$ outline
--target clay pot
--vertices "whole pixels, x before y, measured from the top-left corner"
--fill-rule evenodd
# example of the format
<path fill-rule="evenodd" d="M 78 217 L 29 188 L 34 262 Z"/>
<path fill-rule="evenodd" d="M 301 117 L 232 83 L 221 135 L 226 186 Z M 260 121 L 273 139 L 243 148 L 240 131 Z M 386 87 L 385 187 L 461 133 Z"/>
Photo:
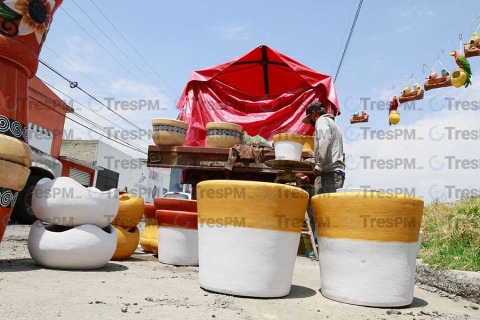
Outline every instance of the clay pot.
<path fill-rule="evenodd" d="M 102 228 L 107 227 L 115 218 L 119 210 L 119 198 L 117 189 L 112 189 L 108 191 L 101 191 L 96 188 L 85 188 L 72 178 L 66 177 L 60 177 L 53 180 L 46 178 L 40 180 L 35 187 L 32 198 L 32 209 L 35 215 L 39 220 L 57 225 L 73 227 L 85 224 L 92 224 Z"/>
<path fill-rule="evenodd" d="M 167 210 L 187 211 L 190 212 L 197 212 L 197 201 L 195 200 L 180 199 L 170 198 L 156 198 L 155 197 L 154 202 L 156 209 Z"/>
<path fill-rule="evenodd" d="M 117 233 L 117 244 L 115 252 L 111 260 L 124 260 L 129 258 L 136 250 L 138 246 L 140 238 L 140 233 L 138 227 L 131 228 L 129 231 L 119 226 L 114 226 Z"/>
<path fill-rule="evenodd" d="M 25 142 L 15 138 L 6 135 L 0 134 L 0 159 L 19 164 L 28 168 L 32 165 L 32 152 L 30 146 Z"/>
<path fill-rule="evenodd" d="M 243 130 L 242 126 L 230 123 L 222 122 L 209 122 L 206 126 L 207 134 L 206 139 L 208 147 L 223 148 L 230 148 L 237 144 L 242 144 L 242 134 Z"/>
<path fill-rule="evenodd" d="M 292 186 L 273 183 L 227 180 L 210 180 L 200 182 L 197 186 L 199 247 L 199 281 L 202 288 L 220 293 L 253 297 L 281 297 L 289 294 L 305 214 L 309 200 L 308 192 Z"/>
<path fill-rule="evenodd" d="M 188 130 L 188 124 L 185 122 L 177 120 L 160 118 L 155 118 L 152 122 L 153 129 L 153 133 L 152 137 L 155 144 L 159 146 L 181 146 L 185 143 L 187 130 Z"/>
<path fill-rule="evenodd" d="M 304 136 L 304 143 L 303 147 L 302 152 L 314 152 L 315 138 L 314 136 Z"/>
<path fill-rule="evenodd" d="M 97 269 L 105 266 L 112 257 L 115 252 L 117 244 L 117 234 L 113 226 L 109 225 L 102 229 L 91 224 L 87 224 L 72 228 L 55 225 L 44 226 L 42 222 L 38 220 L 31 227 L 28 239 L 28 249 L 31 256 L 35 263 L 43 267 L 58 269 L 77 270 L 86 270 Z"/>
<path fill-rule="evenodd" d="M 312 199 L 312 206 L 315 217 L 319 247 L 319 260 L 321 279 L 321 292 L 323 296 L 336 301 L 352 304 L 375 307 L 397 307 L 409 305 L 413 300 L 417 254 L 422 240 L 420 229 L 424 204 L 422 199 L 399 194 L 389 194 L 367 190 L 352 191 L 316 195 Z"/>
<path fill-rule="evenodd" d="M 458 88 L 464 86 L 467 80 L 467 76 L 468 76 L 466 72 L 463 68 L 458 68 L 454 69 L 451 75 L 451 82 L 454 87 Z"/>
<path fill-rule="evenodd" d="M 304 136 L 292 133 L 283 133 L 279 134 L 275 134 L 273 137 L 275 153 L 275 160 L 291 160 L 300 161 L 301 159 L 303 147 L 305 142 L 305 138 Z"/>
<path fill-rule="evenodd" d="M 111 223 L 116 226 L 119 226 L 123 228 L 128 230 L 133 228 L 139 224 L 142 218 L 144 213 L 144 209 L 145 205 L 144 198 L 140 196 L 131 195 L 131 194 L 126 193 L 119 196 L 119 207 L 118 212 L 115 218 Z"/>
<path fill-rule="evenodd" d="M 157 210 L 156 214 L 158 222 L 158 256 L 159 262 L 172 265 L 191 266 L 198 266 L 199 262 L 198 249 L 198 217 L 197 213 L 184 211 L 164 210 Z"/>
<path fill-rule="evenodd" d="M 154 204 L 145 203 L 144 207 L 145 227 L 140 240 L 140 244 L 142 248 L 145 252 L 153 252 L 153 248 L 154 242 L 158 247 L 158 224 L 156 216 L 156 208 Z"/>

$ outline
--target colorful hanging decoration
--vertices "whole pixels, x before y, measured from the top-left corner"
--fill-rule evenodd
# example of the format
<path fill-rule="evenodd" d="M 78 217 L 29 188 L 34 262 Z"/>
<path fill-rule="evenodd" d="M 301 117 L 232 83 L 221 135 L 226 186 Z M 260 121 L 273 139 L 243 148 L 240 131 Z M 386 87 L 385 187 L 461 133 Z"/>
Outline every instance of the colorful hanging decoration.
<path fill-rule="evenodd" d="M 426 91 L 439 88 L 452 86 L 450 75 L 450 74 L 437 57 L 437 60 L 433 68 L 430 70 L 429 77 L 424 80 L 424 90 Z M 441 75 L 440 77 L 435 69 L 436 63 L 440 63 L 444 69 L 441 70 Z M 424 63 L 424 67 L 428 67 L 425 65 Z"/>
<path fill-rule="evenodd" d="M 369 117 L 365 110 L 363 110 L 360 116 L 358 112 L 356 112 L 354 113 L 351 118 L 350 121 L 351 124 L 357 123 L 361 123 L 368 122 Z"/>
<path fill-rule="evenodd" d="M 413 92 L 408 82 L 405 86 L 404 89 L 398 99 L 401 105 L 402 104 L 406 102 L 418 100 L 420 100 L 424 98 L 424 91 L 418 84 L 413 77 L 413 73 L 410 78 L 415 82 L 413 86 Z"/>
<path fill-rule="evenodd" d="M 470 79 L 472 75 L 470 64 L 466 58 L 458 51 L 450 51 L 450 55 L 454 57 L 455 61 L 459 68 L 456 68 L 452 73 L 451 78 L 451 82 L 454 87 L 458 88 L 462 86 L 466 88 L 472 83 Z"/>
<path fill-rule="evenodd" d="M 464 43 L 464 46 L 465 58 L 468 58 L 476 56 L 480 56 L 480 36 L 477 32 L 473 32 L 471 39 L 468 42 Z"/>
<path fill-rule="evenodd" d="M 397 125 L 400 121 L 400 114 L 397 110 L 399 104 L 398 101 L 398 97 L 396 96 L 394 96 L 389 106 L 389 125 Z"/>

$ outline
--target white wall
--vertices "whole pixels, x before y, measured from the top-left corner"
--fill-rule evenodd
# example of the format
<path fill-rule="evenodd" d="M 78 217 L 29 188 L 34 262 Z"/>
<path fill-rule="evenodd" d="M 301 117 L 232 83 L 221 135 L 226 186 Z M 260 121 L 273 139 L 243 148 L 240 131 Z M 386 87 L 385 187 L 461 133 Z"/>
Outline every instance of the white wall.
<path fill-rule="evenodd" d="M 155 168 L 148 168 L 146 162 L 132 157 L 127 154 L 122 152 L 107 144 L 99 142 L 97 158 L 97 165 L 119 173 L 118 189 L 123 190 L 127 188 L 129 193 L 143 196 L 148 204 L 153 202 L 152 193 L 156 188 L 156 197 L 160 197 L 164 194 L 164 189 L 169 190 L 170 177 L 162 170 Z M 95 181 L 96 184 L 96 176 Z"/>

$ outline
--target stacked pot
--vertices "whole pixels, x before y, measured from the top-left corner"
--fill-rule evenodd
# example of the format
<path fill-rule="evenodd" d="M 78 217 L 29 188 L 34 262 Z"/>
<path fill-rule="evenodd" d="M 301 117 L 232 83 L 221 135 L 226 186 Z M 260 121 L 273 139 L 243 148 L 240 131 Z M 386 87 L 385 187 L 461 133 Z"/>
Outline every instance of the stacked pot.
<path fill-rule="evenodd" d="M 199 266 L 198 235 L 198 225 L 197 200 L 188 200 L 169 198 L 155 198 L 154 202 L 157 209 L 156 214 L 158 225 L 158 256 L 159 262 L 172 265 L 195 266 Z"/>
<path fill-rule="evenodd" d="M 142 248 L 145 252 L 158 254 L 158 223 L 156 217 L 156 208 L 154 204 L 146 203 L 145 202 L 144 209 L 145 227 L 140 240 L 140 244 Z"/>
<path fill-rule="evenodd" d="M 35 215 L 38 219 L 31 228 L 28 239 L 28 250 L 33 260 L 40 266 L 58 269 L 81 269 L 85 270 L 101 268 L 111 260 L 117 248 L 117 233 L 111 223 L 115 218 L 118 212 L 119 206 L 118 190 L 101 191 L 95 188 L 85 188 L 74 180 L 68 177 L 60 177 L 53 180 L 46 178 L 40 180 L 34 190 L 32 200 L 32 208 Z"/>
<path fill-rule="evenodd" d="M 142 218 L 145 204 L 143 197 L 124 193 L 119 196 L 119 208 L 116 216 L 112 223 L 117 233 L 117 245 L 116 250 L 111 260 L 124 260 L 129 258 L 134 253 L 138 246 L 140 238 L 140 233 L 138 226 Z"/>
<path fill-rule="evenodd" d="M 48 5 L 43 1 L 36 2 L 34 6 L 20 4 L 12 1 L 8 2 L 0 1 L 0 68 L 1 72 L 0 83 L 0 243 L 2 239 L 12 211 L 19 194 L 24 187 L 30 174 L 30 168 L 32 161 L 32 154 L 28 142 L 28 131 L 27 126 L 29 122 L 28 103 L 28 80 L 33 78 L 38 68 L 38 58 L 42 45 L 46 38 L 46 30 L 49 30 L 54 14 L 63 1 L 61 0 L 48 1 Z M 43 20 L 39 25 L 38 20 Z"/>

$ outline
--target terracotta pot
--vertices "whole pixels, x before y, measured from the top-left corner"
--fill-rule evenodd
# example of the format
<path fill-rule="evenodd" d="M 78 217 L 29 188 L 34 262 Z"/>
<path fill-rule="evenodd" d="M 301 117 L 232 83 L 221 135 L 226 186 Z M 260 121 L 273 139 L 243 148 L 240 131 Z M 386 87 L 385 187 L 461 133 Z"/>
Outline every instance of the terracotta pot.
<path fill-rule="evenodd" d="M 422 199 L 399 194 L 390 194 L 365 190 L 353 191 L 349 191 L 317 195 L 312 198 L 312 206 L 315 216 L 319 247 L 319 260 L 321 279 L 321 292 L 325 297 L 345 303 L 376 307 L 398 307 L 412 304 L 415 280 L 416 259 L 421 241 L 420 227 L 422 218 L 424 203 Z"/>
<path fill-rule="evenodd" d="M 222 122 L 211 122 L 206 125 L 207 134 L 206 139 L 208 147 L 225 148 L 230 148 L 237 144 L 242 144 L 242 134 L 243 130 L 242 126 L 230 123 Z"/>
<path fill-rule="evenodd" d="M 158 223 L 158 256 L 159 262 L 172 265 L 193 266 L 198 266 L 199 257 L 198 254 L 198 217 L 197 213 L 184 211 L 164 210 L 157 210 L 156 212 Z"/>
<path fill-rule="evenodd" d="M 280 134 L 275 134 L 273 137 L 275 153 L 276 160 L 291 160 L 300 161 L 301 159 L 303 147 L 305 142 L 305 138 L 304 136 L 292 133 L 282 133 Z"/>
<path fill-rule="evenodd" d="M 158 237 L 158 224 L 156 216 L 156 208 L 154 204 L 145 203 L 144 210 L 145 223 L 145 227 L 140 240 L 140 244 L 142 248 L 145 252 L 153 252 L 152 245 L 154 240 L 158 245 L 157 241 Z"/>
<path fill-rule="evenodd" d="M 177 120 L 160 118 L 156 118 L 152 120 L 153 131 L 153 135 L 152 137 L 155 144 L 159 146 L 181 146 L 185 143 L 187 130 L 188 130 L 188 124 L 185 122 Z"/>
<path fill-rule="evenodd" d="M 107 264 L 111 259 L 117 247 L 117 234 L 113 226 L 109 225 L 102 229 L 96 226 L 89 224 L 82 225 L 74 228 L 52 225 L 44 226 L 42 222 L 38 220 L 31 227 L 28 239 L 28 249 L 31 256 L 35 263 L 44 267 L 58 269 L 77 270 L 88 270 L 101 268 Z"/>
<path fill-rule="evenodd" d="M 202 288 L 220 293 L 253 297 L 281 297 L 289 294 L 304 219 L 309 200 L 308 192 L 292 186 L 273 183 L 227 180 L 210 180 L 201 182 L 197 186 L 199 251 L 199 281 Z"/>
<path fill-rule="evenodd" d="M 129 258 L 136 250 L 138 246 L 140 238 L 140 233 L 138 227 L 131 228 L 130 230 L 125 229 L 119 226 L 114 226 L 117 233 L 117 244 L 115 252 L 111 260 L 124 260 Z"/>
<path fill-rule="evenodd" d="M 123 228 L 128 230 L 133 228 L 139 224 L 143 216 L 144 212 L 145 203 L 143 197 L 129 194 L 123 194 L 119 196 L 119 207 L 118 212 L 115 218 L 111 223 L 116 226 L 119 226 Z"/>
<path fill-rule="evenodd" d="M 119 205 L 118 190 L 114 189 L 107 191 L 101 191 L 94 187 L 86 188 L 73 179 L 68 177 L 60 177 L 53 180 L 46 178 L 40 180 L 35 187 L 32 198 L 32 209 L 36 217 L 42 221 L 58 225 L 73 227 L 85 224 L 92 224 L 102 228 L 107 227 L 115 218 L 118 212 Z"/>
<path fill-rule="evenodd" d="M 156 198 L 155 197 L 154 202 L 156 209 L 167 210 L 187 211 L 190 212 L 197 212 L 197 201 L 195 200 L 180 199 L 170 198 Z"/>

